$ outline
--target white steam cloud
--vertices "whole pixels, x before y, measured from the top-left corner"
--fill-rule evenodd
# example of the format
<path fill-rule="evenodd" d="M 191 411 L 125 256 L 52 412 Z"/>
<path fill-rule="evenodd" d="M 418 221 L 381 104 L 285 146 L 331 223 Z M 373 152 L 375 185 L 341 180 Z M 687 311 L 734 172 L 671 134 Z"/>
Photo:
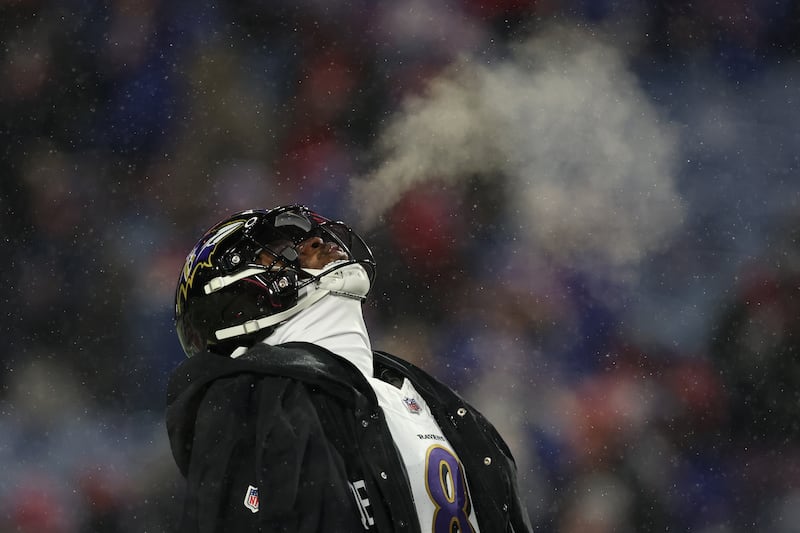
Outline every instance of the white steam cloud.
<path fill-rule="evenodd" d="M 424 96 L 409 100 L 380 136 L 377 170 L 353 183 L 352 194 L 364 228 L 374 224 L 404 193 L 424 182 L 436 180 L 455 185 L 481 175 L 505 190 L 512 229 L 529 247 L 563 264 L 603 271 L 616 279 L 626 279 L 645 256 L 664 245 L 682 222 L 685 204 L 676 192 L 673 176 L 678 159 L 676 131 L 662 117 L 627 68 L 625 55 L 604 41 L 581 31 L 559 28 L 548 31 L 516 50 L 513 59 L 490 66 L 465 57 L 432 83 Z"/>

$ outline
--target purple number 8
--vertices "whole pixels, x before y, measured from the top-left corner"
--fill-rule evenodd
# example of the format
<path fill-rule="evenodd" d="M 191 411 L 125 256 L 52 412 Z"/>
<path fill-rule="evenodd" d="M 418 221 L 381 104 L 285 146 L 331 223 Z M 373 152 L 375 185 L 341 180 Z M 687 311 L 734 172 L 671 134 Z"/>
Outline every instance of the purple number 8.
<path fill-rule="evenodd" d="M 457 458 L 448 450 L 440 446 L 436 445 L 429 448 L 427 454 L 427 465 L 426 487 L 431 500 L 436 507 L 433 522 L 432 533 L 446 533 L 465 532 L 474 533 L 474 528 L 470 523 L 468 517 L 471 510 L 471 503 L 462 467 Z"/>

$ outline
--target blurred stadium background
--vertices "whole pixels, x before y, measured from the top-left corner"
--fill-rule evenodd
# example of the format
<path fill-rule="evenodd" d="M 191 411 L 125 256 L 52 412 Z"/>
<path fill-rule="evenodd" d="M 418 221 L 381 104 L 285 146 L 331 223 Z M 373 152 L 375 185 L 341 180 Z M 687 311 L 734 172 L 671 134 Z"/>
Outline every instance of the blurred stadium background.
<path fill-rule="evenodd" d="M 800 473 L 799 418 L 800 250 L 798 246 L 800 119 L 800 4 L 790 0 L 637 1 L 633 0 L 444 0 L 374 1 L 0 0 L 0 238 L 3 372 L 0 381 L 0 532 L 171 532 L 181 505 L 181 482 L 168 449 L 163 419 L 166 376 L 183 358 L 171 325 L 174 284 L 186 253 L 204 229 L 235 210 L 298 202 L 353 223 L 373 246 L 379 262 L 379 281 L 366 308 L 374 345 L 412 360 L 453 385 L 497 423 L 516 455 L 532 522 L 542 532 L 741 531 L 800 532 Z"/>

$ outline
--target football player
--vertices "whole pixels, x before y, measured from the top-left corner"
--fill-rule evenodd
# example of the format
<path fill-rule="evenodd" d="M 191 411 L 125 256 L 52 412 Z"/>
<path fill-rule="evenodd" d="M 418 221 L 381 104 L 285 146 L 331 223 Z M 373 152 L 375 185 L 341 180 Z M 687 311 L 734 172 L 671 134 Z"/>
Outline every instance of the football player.
<path fill-rule="evenodd" d="M 518 493 L 515 463 L 508 447 L 492 425 L 471 405 L 423 370 L 391 354 L 373 350 L 361 309 L 376 274 L 374 258 L 365 241 L 346 224 L 327 219 L 304 206 L 292 205 L 266 210 L 250 210 L 234 214 L 208 230 L 190 252 L 179 277 L 175 305 L 176 329 L 187 358 L 172 374 L 168 392 L 167 426 L 175 461 L 188 482 L 180 530 L 184 532 L 260 531 L 305 532 L 530 532 L 529 518 Z"/>

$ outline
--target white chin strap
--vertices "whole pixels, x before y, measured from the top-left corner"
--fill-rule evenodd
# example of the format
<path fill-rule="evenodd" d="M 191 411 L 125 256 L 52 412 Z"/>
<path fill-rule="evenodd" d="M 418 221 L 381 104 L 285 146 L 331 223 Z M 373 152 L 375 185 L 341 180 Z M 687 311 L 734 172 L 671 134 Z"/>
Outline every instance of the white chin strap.
<path fill-rule="evenodd" d="M 333 294 L 360 300 L 365 298 L 370 289 L 370 281 L 365 269 L 362 265 L 355 263 L 350 263 L 347 261 L 341 260 L 330 263 L 320 270 L 312 269 L 302 269 L 306 272 L 317 278 L 315 285 L 320 289 L 329 291 Z"/>
<path fill-rule="evenodd" d="M 319 270 L 315 269 L 303 269 L 316 278 L 314 282 L 300 289 L 298 296 L 298 303 L 293 307 L 272 315 L 247 321 L 241 324 L 217 330 L 214 335 L 219 341 L 243 335 L 247 335 L 278 324 L 298 314 L 329 294 L 361 300 L 365 298 L 370 288 L 370 281 L 365 269 L 360 264 L 350 263 L 341 267 L 335 268 L 345 261 L 336 261 Z M 208 294 L 243 278 L 242 274 L 223 280 L 219 278 L 213 279 L 204 287 L 204 291 Z"/>

